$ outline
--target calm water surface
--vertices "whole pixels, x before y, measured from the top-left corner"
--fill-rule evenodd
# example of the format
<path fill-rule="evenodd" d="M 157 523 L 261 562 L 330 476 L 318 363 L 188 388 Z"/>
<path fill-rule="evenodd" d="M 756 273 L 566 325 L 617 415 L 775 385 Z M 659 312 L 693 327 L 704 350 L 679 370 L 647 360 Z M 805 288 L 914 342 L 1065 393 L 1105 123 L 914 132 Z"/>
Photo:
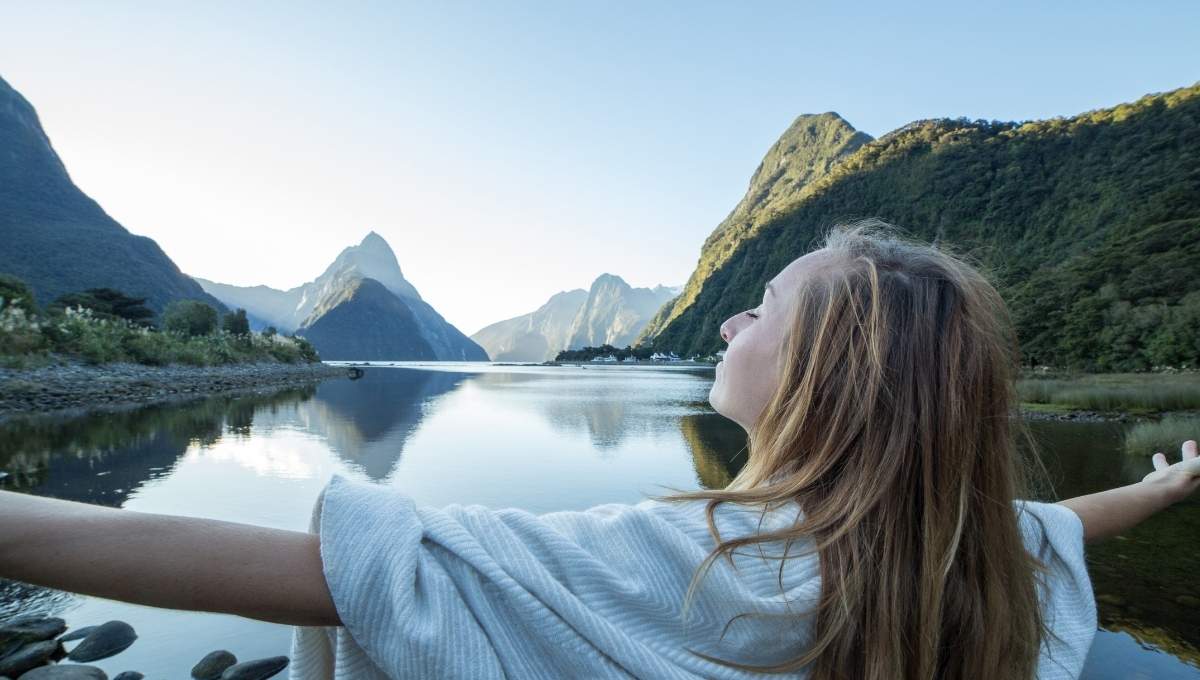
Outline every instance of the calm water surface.
<path fill-rule="evenodd" d="M 745 439 L 739 427 L 713 412 L 706 402 L 713 375 L 711 369 L 675 367 L 556 367 L 406 362 L 369 368 L 363 378 L 330 380 L 312 388 L 252 396 L 226 397 L 71 420 L 29 419 L 0 425 L 0 469 L 10 473 L 2 488 L 141 511 L 214 518 L 305 532 L 315 499 L 333 473 L 397 488 L 422 503 L 441 505 L 454 502 L 520 507 L 534 512 L 587 508 L 605 502 L 635 503 L 647 493 L 725 485 L 743 462 Z M 1085 678 L 1200 678 L 1200 504 L 1193 502 L 1166 511 L 1126 536 L 1087 548 L 1102 624 L 1090 656 Z M 182 677 L 211 649 L 226 648 L 242 659 L 288 654 L 292 628 L 224 615 L 169 611 L 0 581 L 0 620 L 21 612 L 62 616 L 73 628 L 121 618 L 134 626 L 140 637 L 130 649 L 96 664 L 111 675 L 134 668 L 151 677 Z M 1033 423 L 1058 496 L 1076 495 L 1135 481 L 1151 469 L 1148 459 L 1131 459 L 1119 451 L 1124 425 L 1114 424 Z"/>

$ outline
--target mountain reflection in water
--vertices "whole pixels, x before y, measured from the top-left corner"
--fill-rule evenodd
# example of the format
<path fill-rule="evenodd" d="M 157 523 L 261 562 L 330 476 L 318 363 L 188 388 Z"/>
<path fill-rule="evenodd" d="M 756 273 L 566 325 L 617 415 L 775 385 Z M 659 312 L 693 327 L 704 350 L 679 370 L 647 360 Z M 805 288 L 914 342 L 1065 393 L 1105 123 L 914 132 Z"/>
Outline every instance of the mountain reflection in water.
<path fill-rule="evenodd" d="M 505 366 L 475 363 L 408 364 L 369 367 L 360 380 L 332 379 L 313 387 L 260 394 L 225 396 L 77 418 L 27 418 L 0 424 L 0 469 L 10 473 L 2 488 L 139 511 L 199 516 L 306 531 L 313 501 L 332 473 L 394 487 L 424 504 L 477 503 L 494 507 L 516 506 L 535 512 L 585 508 L 605 502 L 631 503 L 668 489 L 724 488 L 746 461 L 745 432 L 707 406 L 712 370 L 678 367 L 577 367 Z M 1170 509 L 1121 538 L 1087 547 L 1103 630 L 1098 634 L 1084 678 L 1200 678 L 1200 595 L 1194 575 L 1200 572 L 1200 505 L 1194 500 Z M 133 667 L 150 676 L 177 676 L 210 650 L 226 647 L 243 659 L 289 653 L 290 628 L 229 616 L 146 608 L 0 580 L 0 619 L 18 613 L 51 613 L 78 627 L 117 618 L 131 622 L 139 632 L 139 642 L 118 656 L 96 663 L 111 675 Z M 1031 423 L 1058 498 L 1137 481 L 1150 470 L 1149 461 L 1121 453 L 1122 423 Z"/>

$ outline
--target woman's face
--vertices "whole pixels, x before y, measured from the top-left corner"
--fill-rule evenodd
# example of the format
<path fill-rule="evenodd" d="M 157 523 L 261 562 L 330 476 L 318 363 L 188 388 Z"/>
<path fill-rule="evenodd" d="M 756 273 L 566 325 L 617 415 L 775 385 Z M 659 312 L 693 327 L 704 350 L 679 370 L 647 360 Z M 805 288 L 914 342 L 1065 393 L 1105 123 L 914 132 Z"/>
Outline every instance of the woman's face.
<path fill-rule="evenodd" d="M 778 358 L 790 329 L 791 317 L 790 301 L 794 300 L 803 279 L 828 260 L 828 253 L 818 250 L 796 259 L 769 281 L 763 292 L 762 303 L 756 308 L 742 312 L 726 320 L 720 328 L 721 337 L 728 344 L 723 360 L 717 364 L 715 381 L 710 390 L 709 401 L 715 410 L 741 425 L 748 433 L 778 386 L 779 380 Z"/>

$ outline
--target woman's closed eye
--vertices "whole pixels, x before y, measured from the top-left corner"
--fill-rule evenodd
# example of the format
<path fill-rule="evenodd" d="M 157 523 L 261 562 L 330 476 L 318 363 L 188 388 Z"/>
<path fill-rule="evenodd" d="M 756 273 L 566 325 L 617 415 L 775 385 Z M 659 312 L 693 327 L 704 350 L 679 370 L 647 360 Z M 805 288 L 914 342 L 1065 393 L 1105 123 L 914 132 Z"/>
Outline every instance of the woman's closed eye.
<path fill-rule="evenodd" d="M 745 313 L 752 318 L 759 318 L 759 314 L 754 310 L 747 310 Z"/>

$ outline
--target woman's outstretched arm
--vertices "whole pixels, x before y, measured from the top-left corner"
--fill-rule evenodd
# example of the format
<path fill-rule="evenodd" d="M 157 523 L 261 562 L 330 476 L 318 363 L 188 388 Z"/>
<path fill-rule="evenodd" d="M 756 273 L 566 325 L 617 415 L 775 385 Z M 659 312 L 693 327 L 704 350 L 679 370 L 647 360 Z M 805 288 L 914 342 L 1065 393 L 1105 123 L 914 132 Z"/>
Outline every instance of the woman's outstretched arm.
<path fill-rule="evenodd" d="M 1154 454 L 1153 463 L 1155 469 L 1140 482 L 1117 488 L 1064 500 L 1059 502 L 1077 513 L 1083 521 L 1085 542 L 1094 542 L 1125 532 L 1155 513 L 1191 495 L 1200 485 L 1200 458 L 1197 454 L 1197 443 L 1193 439 L 1183 443 L 1181 460 L 1172 466 L 1162 452 Z"/>
<path fill-rule="evenodd" d="M 302 626 L 341 625 L 324 577 L 317 535 L 216 520 L 130 511 L 0 490 L 0 577 L 77 593 L 163 608 L 227 613 L 270 622 Z"/>

